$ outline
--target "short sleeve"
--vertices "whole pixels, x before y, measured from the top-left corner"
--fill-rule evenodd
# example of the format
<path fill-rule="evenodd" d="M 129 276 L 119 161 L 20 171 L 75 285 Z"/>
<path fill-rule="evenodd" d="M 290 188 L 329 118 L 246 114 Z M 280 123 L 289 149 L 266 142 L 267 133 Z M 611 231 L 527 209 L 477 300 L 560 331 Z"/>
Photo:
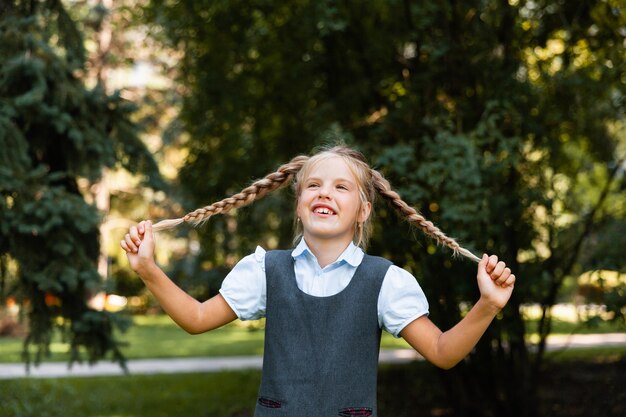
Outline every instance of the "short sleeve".
<path fill-rule="evenodd" d="M 245 257 L 239 261 L 223 281 L 220 291 L 225 300 L 240 320 L 254 320 L 265 316 L 266 302 L 265 251 L 262 247 L 257 247 L 254 253 Z"/>
<path fill-rule="evenodd" d="M 378 302 L 378 313 L 379 325 L 395 337 L 399 337 L 400 332 L 410 323 L 421 316 L 429 314 L 429 310 L 428 302 L 424 293 L 414 276 L 407 271 L 394 265 L 392 265 L 388 270 L 383 282 L 380 292 Z"/>

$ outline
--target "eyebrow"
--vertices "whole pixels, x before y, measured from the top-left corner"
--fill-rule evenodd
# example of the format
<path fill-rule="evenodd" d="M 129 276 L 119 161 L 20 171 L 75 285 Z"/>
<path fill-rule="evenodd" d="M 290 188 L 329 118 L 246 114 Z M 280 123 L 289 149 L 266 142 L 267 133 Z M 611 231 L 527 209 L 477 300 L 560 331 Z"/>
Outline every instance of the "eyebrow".
<path fill-rule="evenodd" d="M 336 179 L 335 178 L 334 182 L 342 182 L 347 183 L 353 185 L 355 185 L 355 182 L 343 177 L 341 177 Z M 322 179 L 318 177 L 309 177 L 307 178 L 306 178 L 305 182 L 314 181 L 322 181 Z"/>

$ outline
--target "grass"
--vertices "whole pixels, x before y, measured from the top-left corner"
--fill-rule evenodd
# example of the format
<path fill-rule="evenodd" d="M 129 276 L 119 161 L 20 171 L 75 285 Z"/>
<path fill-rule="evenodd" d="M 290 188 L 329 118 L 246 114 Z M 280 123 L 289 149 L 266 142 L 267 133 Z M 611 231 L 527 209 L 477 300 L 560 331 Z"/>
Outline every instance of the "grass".
<path fill-rule="evenodd" d="M 579 348 L 573 349 L 569 348 L 547 352 L 545 357 L 546 361 L 562 363 L 577 361 L 591 361 L 600 363 L 616 361 L 622 358 L 626 358 L 626 345 L 620 346 L 602 346 L 583 348 Z"/>
<path fill-rule="evenodd" d="M 45 379 L 26 378 L 0 381 L 0 417 L 158 417 L 175 416 L 198 417 L 218 416 L 225 417 L 250 417 L 253 413 L 261 375 L 259 370 L 246 371 L 160 375 L 129 375 L 121 377 L 100 377 Z M 263 331 L 249 328 L 237 322 L 207 334 L 192 336 L 179 329 L 167 316 L 136 316 L 134 325 L 127 333 L 119 336 L 130 344 L 124 351 L 128 358 L 212 356 L 261 354 L 263 349 Z M 415 415 L 415 410 L 423 410 L 423 415 L 446 415 L 450 408 L 441 385 L 432 383 L 441 376 L 433 366 L 422 361 L 400 366 L 382 365 L 379 371 L 379 414 L 403 417 Z M 626 346 L 613 346 L 547 352 L 546 359 L 556 366 L 550 373 L 556 380 L 553 391 L 549 386 L 541 391 L 548 391 L 546 405 L 552 407 L 547 415 L 559 417 L 574 415 L 568 413 L 573 406 L 567 402 L 584 394 L 573 389 L 580 386 L 580 375 L 590 377 L 597 365 L 610 370 L 626 357 Z M 603 323 L 599 328 L 589 328 L 567 321 L 555 320 L 553 328 L 554 334 L 587 333 L 600 333 L 624 331 L 623 327 Z M 0 338 L 0 362 L 20 362 L 21 340 L 17 338 Z M 586 402 L 598 404 L 607 399 L 616 398 L 612 404 L 623 405 L 609 388 L 613 386 L 622 386 L 619 379 L 611 377 L 597 391 L 606 391 L 613 396 L 602 400 L 585 398 Z M 67 361 L 66 346 L 57 340 L 52 345 L 52 360 Z M 382 344 L 383 348 L 407 347 L 405 342 L 384 333 Z M 567 370 L 579 370 L 581 360 L 591 368 L 557 377 Z M 560 394 L 564 383 L 569 383 L 571 391 L 565 398 Z M 527 328 L 531 333 L 536 323 L 529 320 Z M 568 412 L 554 413 L 552 409 L 557 406 Z M 596 376 L 604 381 L 604 373 Z M 578 411 L 581 404 L 573 404 Z"/>
<path fill-rule="evenodd" d="M 129 344 L 122 350 L 128 359 L 187 357 L 225 356 L 258 355 L 263 354 L 263 331 L 254 326 L 247 326 L 238 321 L 211 332 L 199 335 L 189 335 L 174 324 L 170 318 L 164 315 L 155 316 L 135 316 L 133 325 L 127 333 L 119 334 L 117 338 Z M 590 327 L 564 320 L 553 320 L 553 334 L 622 332 L 626 330 L 623 326 L 602 322 L 598 327 Z M 22 342 L 20 338 L 0 337 L 0 363 L 21 363 Z M 51 355 L 46 361 L 68 361 L 67 346 L 57 337 L 50 346 Z M 384 331 L 381 343 L 382 349 L 401 348 L 410 348 L 403 339 L 396 339 Z M 530 336 L 536 327 L 536 321 L 531 320 L 526 324 Z"/>
<path fill-rule="evenodd" d="M 551 334 L 592 334 L 601 333 L 626 332 L 626 325 L 617 323 L 612 323 L 608 321 L 601 321 L 593 325 L 567 320 L 552 319 L 552 330 Z M 527 320 L 526 323 L 527 335 L 536 334 L 536 330 L 538 326 L 538 320 Z"/>
<path fill-rule="evenodd" d="M 226 417 L 252 417 L 261 376 L 260 371 L 236 371 L 217 373 L 158 375 L 139 375 L 108 377 L 0 380 L 0 417 L 168 417 L 172 416 L 201 417 L 215 416 Z M 556 417 L 587 416 L 592 417 L 615 417 L 624 415 L 626 400 L 623 389 L 626 363 L 622 360 L 604 363 L 590 362 L 557 363 L 547 369 L 541 378 L 542 386 L 539 400 L 544 411 L 538 415 Z M 406 417 L 418 415 L 427 416 L 452 416 L 451 404 L 444 386 L 438 382 L 442 374 L 426 362 L 415 362 L 405 365 L 382 365 L 379 370 L 378 401 L 380 416 Z"/>
<path fill-rule="evenodd" d="M 169 417 L 173 416 L 200 417 L 216 416 L 223 417 L 252 417 L 261 378 L 261 371 L 236 371 L 233 372 L 160 375 L 132 375 L 128 376 L 48 379 L 31 379 L 0 380 L 0 417 Z M 407 367 L 385 366 L 380 368 L 379 401 L 380 415 L 414 416 L 414 410 L 402 412 L 403 404 L 409 404 L 417 398 L 423 403 L 435 403 L 438 389 L 433 389 L 432 379 L 437 377 L 434 368 L 424 363 L 414 363 Z M 407 396 L 407 392 L 419 392 L 420 396 Z"/>
<path fill-rule="evenodd" d="M 91 377 L 81 378 L 0 380 L 0 417 L 169 417 L 173 416 L 200 417 L 216 416 L 225 417 L 252 417 L 261 377 L 260 371 L 236 371 L 217 373 L 159 375 L 133 375 L 121 377 Z M 436 376 L 435 368 L 425 363 L 414 363 L 408 366 L 382 366 L 380 370 L 379 399 L 379 415 L 415 416 L 415 410 L 404 406 L 419 401 L 420 408 L 440 403 L 440 389 L 432 387 L 432 381 Z M 410 392 L 421 393 L 411 397 Z"/>
<path fill-rule="evenodd" d="M 0 417 L 132 417 L 217 416 L 230 417 L 251 416 L 260 380 L 260 370 L 209 374 L 141 375 L 121 377 L 70 378 L 60 379 L 32 379 L 0 380 Z"/>
<path fill-rule="evenodd" d="M 198 417 L 218 416 L 225 417 L 252 417 L 261 375 L 259 370 L 246 371 L 160 375 L 129 375 L 121 377 L 100 377 L 45 379 L 26 378 L 0 381 L 0 417 L 158 417 L 175 416 Z M 129 358 L 245 355 L 263 353 L 263 330 L 251 330 L 237 322 L 203 335 L 192 336 L 179 329 L 167 316 L 137 316 L 129 332 L 119 336 L 131 344 L 124 351 Z M 402 366 L 382 365 L 379 372 L 379 415 L 414 416 L 416 409 L 424 410 L 423 415 L 444 415 L 449 406 L 441 386 L 433 383 L 440 376 L 433 366 L 421 361 Z M 614 346 L 547 352 L 546 359 L 563 370 L 578 369 L 580 359 L 609 369 L 622 358 L 626 357 L 626 346 Z M 0 338 L 0 362 L 20 362 L 21 340 Z M 583 333 L 587 330 L 574 323 L 555 321 L 554 333 Z M 386 348 L 407 346 L 404 341 L 385 334 L 381 343 Z M 52 346 L 53 360 L 64 361 L 66 346 L 57 341 Z M 559 399 L 558 407 L 563 407 L 559 382 L 546 401 L 548 405 Z M 607 332 L 624 331 L 620 327 L 603 325 L 591 332 Z M 573 388 L 580 386 L 579 377 L 565 375 L 565 382 L 570 381 Z M 605 385 L 609 387 L 621 383 L 611 378 Z M 562 417 L 570 414 L 562 412 L 547 414 Z M 581 393 L 570 394 L 567 398 L 578 398 Z M 529 322 L 528 330 L 532 330 L 533 323 Z"/>
<path fill-rule="evenodd" d="M 125 334 L 119 334 L 118 338 L 129 344 L 122 350 L 128 359 L 187 357 L 225 356 L 262 355 L 263 351 L 264 335 L 263 330 L 243 325 L 238 320 L 219 329 L 200 335 L 190 335 L 178 327 L 167 315 L 158 316 L 134 316 L 134 325 Z M 0 363 L 21 363 L 22 342 L 20 338 L 6 338 L 0 338 Z M 50 346 L 51 355 L 46 361 L 68 361 L 67 351 L 69 347 L 57 337 Z M 384 334 L 381 344 L 383 349 L 396 348 L 409 348 L 408 344 L 402 339 L 396 339 L 388 334 Z"/>

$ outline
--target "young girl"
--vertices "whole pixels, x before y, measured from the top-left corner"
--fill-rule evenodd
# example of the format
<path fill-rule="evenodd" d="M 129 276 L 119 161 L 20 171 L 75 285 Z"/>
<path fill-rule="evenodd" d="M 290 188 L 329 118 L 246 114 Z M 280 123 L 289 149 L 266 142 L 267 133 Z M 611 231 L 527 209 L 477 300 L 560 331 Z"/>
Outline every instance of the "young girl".
<path fill-rule="evenodd" d="M 245 320 L 266 317 L 266 335 L 262 379 L 254 416 L 376 416 L 376 380 L 381 329 L 402 337 L 425 358 L 437 366 L 447 369 L 453 367 L 470 352 L 495 316 L 506 304 L 512 292 L 515 279 L 509 268 L 494 255 L 478 259 L 400 199 L 381 174 L 371 168 L 359 152 L 342 146 L 325 150 L 311 157 L 300 156 L 234 196 L 195 211 L 180 219 L 168 220 L 153 225 L 146 220 L 131 228 L 120 245 L 126 251 L 131 268 L 139 275 L 167 313 L 186 331 L 195 334 L 218 328 L 238 318 Z M 185 222 L 200 223 L 212 215 L 246 205 L 293 180 L 296 193 L 298 238 L 295 250 L 266 252 L 260 246 L 254 253 L 242 259 L 225 279 L 219 294 L 205 302 L 198 302 L 175 285 L 154 262 L 154 232 Z M 452 329 L 443 332 L 428 319 L 428 302 L 413 275 L 382 258 L 366 255 L 362 249 L 366 247 L 371 227 L 373 204 L 377 193 L 389 201 L 413 224 L 440 243 L 478 262 L 477 280 L 481 296 L 469 313 Z"/>

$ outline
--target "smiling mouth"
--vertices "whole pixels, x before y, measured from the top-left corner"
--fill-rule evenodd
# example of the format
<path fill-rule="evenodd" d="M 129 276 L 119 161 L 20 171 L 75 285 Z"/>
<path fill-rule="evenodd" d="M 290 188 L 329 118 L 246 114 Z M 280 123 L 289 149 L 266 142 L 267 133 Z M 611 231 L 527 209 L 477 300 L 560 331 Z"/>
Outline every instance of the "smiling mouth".
<path fill-rule="evenodd" d="M 330 215 L 334 215 L 335 213 L 334 211 L 328 208 L 324 207 L 318 207 L 313 210 L 313 212 L 317 214 Z"/>

